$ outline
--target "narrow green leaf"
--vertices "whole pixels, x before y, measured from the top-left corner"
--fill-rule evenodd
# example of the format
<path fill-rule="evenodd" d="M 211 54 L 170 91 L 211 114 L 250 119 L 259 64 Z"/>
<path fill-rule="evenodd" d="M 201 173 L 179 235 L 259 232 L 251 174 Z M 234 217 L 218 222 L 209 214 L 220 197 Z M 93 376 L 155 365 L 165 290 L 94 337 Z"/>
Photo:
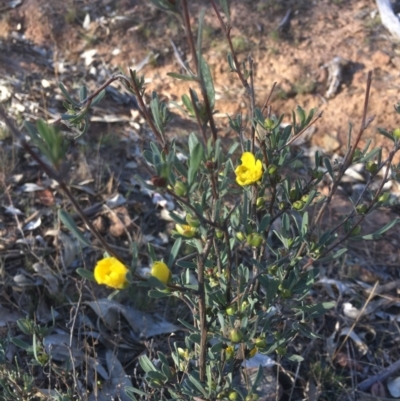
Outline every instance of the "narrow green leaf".
<path fill-rule="evenodd" d="M 64 210 L 61 209 L 58 211 L 58 215 L 60 219 L 63 223 L 74 236 L 83 244 L 87 246 L 91 246 L 91 244 L 83 235 L 77 226 L 75 222 L 71 216 Z"/>
<path fill-rule="evenodd" d="M 91 103 L 91 106 L 94 106 L 100 102 L 104 97 L 106 92 L 104 91 L 106 90 L 102 90 L 93 100 Z"/>
<path fill-rule="evenodd" d="M 200 164 L 202 160 L 204 152 L 203 147 L 200 143 L 197 143 L 191 152 L 190 157 L 190 164 L 188 172 L 188 181 L 189 187 L 193 182 L 195 178 L 197 172 L 200 166 Z"/>
<path fill-rule="evenodd" d="M 179 252 L 182 242 L 182 238 L 178 238 L 175 242 L 170 252 L 167 265 L 170 267 L 172 267 Z"/>
<path fill-rule="evenodd" d="M 360 238 L 364 240 L 376 240 L 381 238 L 382 234 L 383 234 L 389 230 L 400 221 L 400 219 L 398 218 L 395 219 L 388 223 L 383 227 L 373 233 L 361 236 Z M 356 238 L 358 237 L 353 237 Z"/>
<path fill-rule="evenodd" d="M 206 90 L 210 105 L 212 111 L 214 109 L 215 99 L 215 91 L 211 72 L 209 66 L 202 55 L 200 55 L 200 63 L 201 79 L 203 80 Z"/>
<path fill-rule="evenodd" d="M 329 159 L 325 157 L 323 160 L 326 168 L 327 168 L 327 170 L 333 180 L 335 179 L 335 177 L 333 171 L 332 166 Z"/>
<path fill-rule="evenodd" d="M 180 74 L 172 72 L 168 73 L 167 74 L 167 75 L 173 78 L 182 80 L 187 81 L 197 81 L 196 77 L 188 75 Z"/>
<path fill-rule="evenodd" d="M 59 87 L 66 99 L 73 105 L 78 106 L 78 103 L 73 100 L 68 93 L 64 85 L 60 82 L 59 85 Z"/>
<path fill-rule="evenodd" d="M 205 396 L 203 397 L 207 397 L 207 393 L 205 389 L 203 387 L 201 383 L 192 375 L 188 374 L 189 378 L 189 379 L 194 385 L 197 389 L 198 390 Z"/>
<path fill-rule="evenodd" d="M 147 373 L 151 371 L 155 371 L 157 370 L 147 355 L 144 355 L 139 358 L 140 367 L 141 366 L 143 370 Z"/>

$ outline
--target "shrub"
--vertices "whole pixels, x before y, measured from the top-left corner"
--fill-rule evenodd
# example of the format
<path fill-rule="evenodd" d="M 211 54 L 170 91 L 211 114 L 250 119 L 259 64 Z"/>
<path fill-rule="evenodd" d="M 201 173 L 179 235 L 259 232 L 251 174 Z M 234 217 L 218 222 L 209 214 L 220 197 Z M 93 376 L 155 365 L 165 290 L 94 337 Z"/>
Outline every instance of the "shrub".
<path fill-rule="evenodd" d="M 185 302 L 192 312 L 193 321 L 179 321 L 186 330 L 183 349 L 175 345 L 167 355 L 159 351 L 157 364 L 145 355 L 141 357 L 140 364 L 145 373 L 145 381 L 140 387 L 126 390 L 131 398 L 192 400 L 239 399 L 257 399 L 257 385 L 262 376 L 262 367 L 254 380 L 239 386 L 233 379 L 243 363 L 257 353 L 282 356 L 298 362 L 303 357 L 293 354 L 288 346 L 298 334 L 312 338 L 311 321 L 333 306 L 330 302 L 313 303 L 308 296 L 319 273 L 317 265 L 339 258 L 345 253 L 347 241 L 377 239 L 398 221 L 393 221 L 375 233 L 361 234 L 360 226 L 372 211 L 391 202 L 389 196 L 381 191 L 384 185 L 398 169 L 391 163 L 399 147 L 398 128 L 391 133 L 381 129 L 382 134 L 394 142 L 393 149 L 383 161 L 381 149 L 359 148 L 360 140 L 370 121 L 366 117 L 371 80 L 368 75 L 364 117 L 356 137 L 349 131 L 349 145 L 343 160 L 332 163 L 328 157 L 316 151 L 313 164 L 296 175 L 293 168 L 301 156 L 291 153 L 291 144 L 322 116 L 313 109 L 307 112 L 299 106 L 292 114 L 291 124 L 283 128 L 281 124 L 284 116 L 272 116 L 269 99 L 262 108 L 256 106 L 253 79 L 253 61 L 250 57 L 239 63 L 230 34 L 230 20 L 228 2 L 221 0 L 221 8 L 211 0 L 212 7 L 220 23 L 230 48 L 227 63 L 246 91 L 249 107 L 248 115 L 229 116 L 229 127 L 238 136 L 228 145 L 220 139 L 215 119 L 215 92 L 211 71 L 202 51 L 204 11 L 200 13 L 196 43 L 190 23 L 187 1 L 151 0 L 159 9 L 182 18 L 193 64 L 185 67 L 186 73 L 170 73 L 173 78 L 190 82 L 193 87 L 182 97 L 181 110 L 198 124 L 198 132 L 189 134 L 183 147 L 167 137 L 166 130 L 171 118 L 169 107 L 153 92 L 147 100 L 145 79 L 134 71 L 112 77 L 101 89 L 90 95 L 82 88 L 79 101 L 75 101 L 64 86 L 60 87 L 66 98 L 67 111 L 61 118 L 80 135 L 85 134 L 89 123 L 88 112 L 90 107 L 99 102 L 104 94 L 104 87 L 115 80 L 121 80 L 136 97 L 140 110 L 156 139 L 142 155 L 152 169 L 151 184 L 138 177 L 146 187 L 171 196 L 180 207 L 181 213 L 171 212 L 176 228 L 171 237 L 173 243 L 169 256 L 163 261 L 157 260 L 153 248 L 148 246 L 152 267 L 150 278 L 139 275 L 137 269 L 137 257 L 130 261 L 123 260 L 105 241 L 86 217 L 57 171 L 66 154 L 65 140 L 57 130 L 41 121 L 35 126 L 27 125 L 32 141 L 47 158 L 48 164 L 34 156 L 47 174 L 57 180 L 107 254 L 100 262 L 94 275 L 89 271 L 79 270 L 82 276 L 117 289 L 129 286 L 147 287 L 150 298 L 176 297 Z M 324 215 L 347 169 L 354 163 L 364 163 L 370 176 L 359 198 L 353 200 L 353 209 L 331 228 L 322 224 Z M 65 225 L 82 241 L 86 242 L 67 212 L 61 211 L 60 216 Z M 330 181 L 330 192 L 324 196 L 318 191 L 322 180 Z M 370 190 L 371 184 L 383 170 L 383 176 L 376 190 Z M 22 140 L 24 148 L 33 155 L 32 145 Z M 183 259 L 180 252 L 183 246 L 191 252 Z M 171 271 L 180 272 L 172 277 Z"/>

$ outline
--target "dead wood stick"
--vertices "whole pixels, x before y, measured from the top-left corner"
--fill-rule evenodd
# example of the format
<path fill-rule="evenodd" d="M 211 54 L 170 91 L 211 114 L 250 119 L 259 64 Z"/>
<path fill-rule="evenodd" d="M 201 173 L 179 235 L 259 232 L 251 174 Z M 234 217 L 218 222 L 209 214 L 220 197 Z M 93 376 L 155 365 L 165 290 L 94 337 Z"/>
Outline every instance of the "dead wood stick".
<path fill-rule="evenodd" d="M 390 0 L 376 0 L 382 23 L 385 27 L 392 35 L 398 39 L 400 39 L 400 21 L 397 15 L 396 16 L 394 12 Z"/>
<path fill-rule="evenodd" d="M 400 360 L 396 361 L 396 362 L 384 369 L 379 373 L 365 380 L 358 385 L 358 390 L 362 391 L 366 391 L 375 383 L 379 381 L 383 381 L 385 380 L 392 375 L 398 370 L 400 370 Z"/>

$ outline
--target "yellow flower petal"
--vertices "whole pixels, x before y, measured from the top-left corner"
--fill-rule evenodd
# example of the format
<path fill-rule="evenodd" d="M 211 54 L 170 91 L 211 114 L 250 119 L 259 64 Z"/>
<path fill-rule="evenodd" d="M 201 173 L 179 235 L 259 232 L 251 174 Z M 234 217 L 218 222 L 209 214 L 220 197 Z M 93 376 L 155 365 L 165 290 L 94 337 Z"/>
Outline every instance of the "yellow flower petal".
<path fill-rule="evenodd" d="M 194 237 L 197 231 L 198 230 L 194 227 L 189 226 L 191 225 L 184 225 L 176 224 L 175 229 L 176 227 L 176 230 L 179 234 L 188 238 L 190 238 Z"/>
<path fill-rule="evenodd" d="M 245 167 L 250 168 L 254 167 L 256 161 L 255 160 L 255 156 L 250 152 L 244 152 L 241 157 L 242 165 L 247 166 Z"/>
<path fill-rule="evenodd" d="M 119 289 L 125 288 L 128 284 L 126 277 L 127 272 L 128 274 L 128 268 L 117 259 L 113 257 L 108 257 L 98 261 L 94 270 L 94 277 L 97 283 L 100 284 L 106 285 L 112 288 Z"/>
<path fill-rule="evenodd" d="M 153 263 L 150 274 L 154 277 L 155 277 L 160 281 L 165 284 L 168 284 L 171 279 L 171 272 L 167 265 L 163 262 L 159 261 L 157 261 Z"/>
<path fill-rule="evenodd" d="M 261 160 L 256 160 L 254 155 L 250 152 L 244 152 L 241 158 L 242 164 L 238 166 L 235 170 L 236 177 L 236 181 L 239 185 L 243 186 L 252 184 L 260 180 L 262 176 L 262 164 Z"/>

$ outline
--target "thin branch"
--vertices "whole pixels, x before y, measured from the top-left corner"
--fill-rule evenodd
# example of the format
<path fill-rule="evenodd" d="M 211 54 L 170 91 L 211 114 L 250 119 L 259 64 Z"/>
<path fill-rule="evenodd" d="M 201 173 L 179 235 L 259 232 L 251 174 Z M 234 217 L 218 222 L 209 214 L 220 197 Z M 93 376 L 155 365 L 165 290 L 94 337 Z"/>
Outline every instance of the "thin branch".
<path fill-rule="evenodd" d="M 140 110 L 145 118 L 151 129 L 156 136 L 160 146 L 162 146 L 165 153 L 168 154 L 168 149 L 167 144 L 163 136 L 156 127 L 150 114 L 143 100 L 143 95 L 141 94 L 134 75 L 134 73 L 130 68 L 131 79 L 132 77 L 130 84 L 137 98 L 138 103 Z"/>

